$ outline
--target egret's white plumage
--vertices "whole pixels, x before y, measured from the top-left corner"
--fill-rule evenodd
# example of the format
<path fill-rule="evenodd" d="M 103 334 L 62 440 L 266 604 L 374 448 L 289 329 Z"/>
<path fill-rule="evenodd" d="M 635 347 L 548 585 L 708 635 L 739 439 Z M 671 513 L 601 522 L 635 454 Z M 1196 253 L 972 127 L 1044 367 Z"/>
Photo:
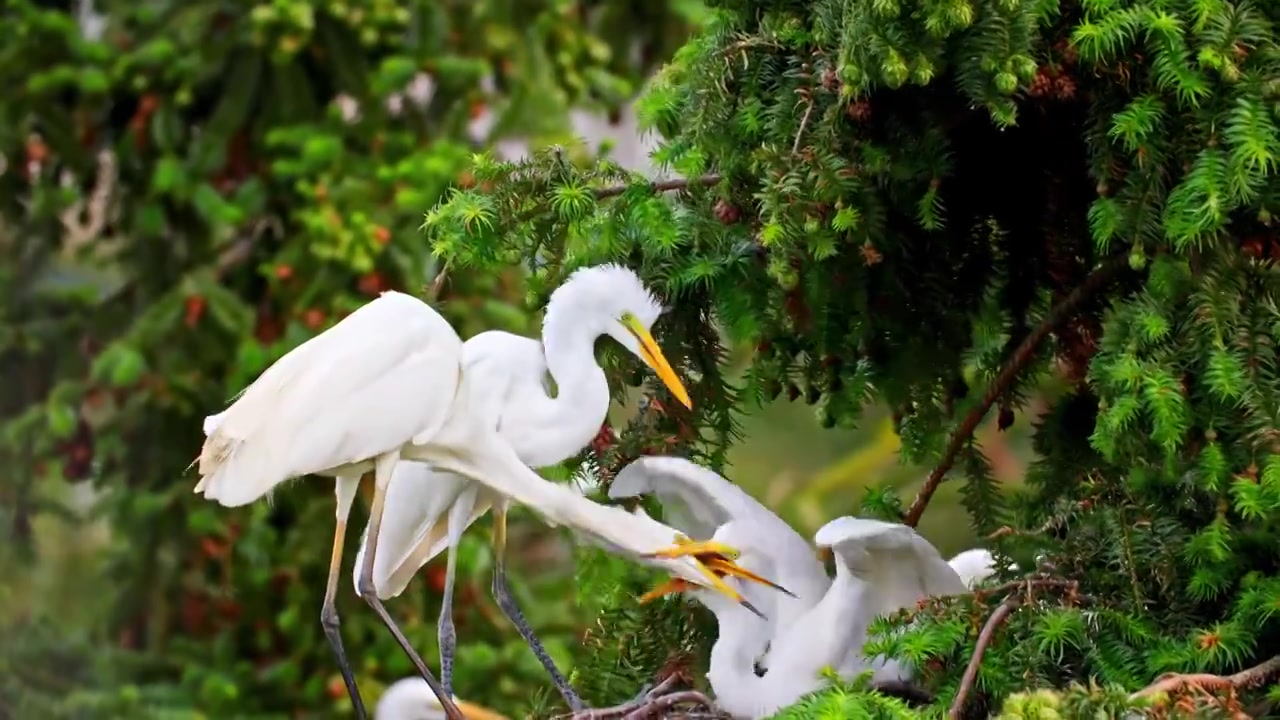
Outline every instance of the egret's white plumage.
<path fill-rule="evenodd" d="M 380 697 L 375 707 L 374 720 L 443 720 L 447 717 L 427 683 L 422 678 L 414 676 L 403 678 L 389 685 Z M 509 720 L 497 712 L 454 698 L 455 702 L 468 720 Z"/>
<path fill-rule="evenodd" d="M 866 658 L 861 651 L 873 618 L 911 606 L 924 597 L 965 593 L 964 581 L 927 541 L 906 525 L 843 516 L 828 523 L 815 534 L 815 544 L 835 552 L 837 572 L 828 591 L 811 609 L 782 631 L 772 633 L 774 640 L 768 652 L 768 669 L 762 677 L 755 673 L 755 642 L 749 635 L 758 631 L 737 608 L 697 588 L 689 592 L 716 614 L 721 635 L 713 649 L 708 677 L 719 706 L 737 718 L 753 720 L 769 716 L 825 684 L 820 672 L 824 667 L 833 666 L 842 676 L 851 677 L 871 668 L 875 680 L 900 679 L 906 672 L 893 661 Z M 741 549 L 740 564 L 749 571 L 766 566 L 770 539 L 756 534 L 752 527 L 733 521 L 716 530 L 715 539 Z"/>
<path fill-rule="evenodd" d="M 433 469 L 419 480 L 434 481 L 447 473 L 457 476 L 429 512 L 448 508 L 459 528 L 478 516 L 485 501 L 521 502 L 554 523 L 566 525 L 615 549 L 638 556 L 667 550 L 668 555 L 648 561 L 696 585 L 706 584 L 742 599 L 685 546 L 667 547 L 684 538 L 671 527 L 617 508 L 599 505 L 532 472 L 503 433 L 504 408 L 523 391 L 514 374 L 489 371 L 496 359 L 489 353 L 468 362 L 461 339 L 443 317 L 424 302 L 403 293 L 387 292 L 289 353 L 263 372 L 226 410 L 205 420 L 207 436 L 197 463 L 201 478 L 195 491 L 225 506 L 247 505 L 292 478 L 308 474 L 336 477 L 337 525 L 322 624 L 336 652 L 359 716 L 364 716 L 341 645 L 333 597 L 346 522 L 362 473 L 374 471 L 375 489 L 367 537 L 375 549 L 363 557 L 356 588 L 388 626 L 454 720 L 459 712 L 383 609 L 372 581 L 384 517 L 395 518 L 412 506 L 387 505 L 387 488 L 403 460 L 423 462 Z M 642 357 L 687 405 L 687 396 L 643 322 L 661 311 L 647 290 L 639 307 L 622 309 L 621 282 L 630 271 L 611 265 L 594 274 L 580 270 L 592 284 L 614 291 L 596 307 L 620 314 L 586 316 L 594 337 L 609 335 Z M 556 373 L 555 359 L 573 353 L 555 354 L 548 347 L 545 363 L 519 369 L 542 385 L 545 367 Z M 536 437 L 556 439 L 544 416 L 531 424 L 543 432 Z M 607 406 L 607 385 L 598 364 L 585 369 L 598 375 Z"/>
<path fill-rule="evenodd" d="M 830 587 L 831 581 L 822 563 L 816 559 L 813 546 L 787 523 L 741 488 L 717 473 L 683 458 L 668 456 L 646 456 L 633 461 L 620 470 L 609 486 L 609 497 L 616 499 L 652 494 L 662 502 L 664 520 L 695 539 L 711 539 L 719 528 L 732 521 L 735 528 L 750 528 L 749 540 L 765 538 L 768 546 L 768 560 L 761 558 L 759 553 L 749 554 L 751 566 L 739 558 L 739 564 L 750 571 L 775 580 L 794 595 L 789 595 L 758 586 L 740 588 L 751 602 L 764 610 L 770 622 L 763 626 L 775 631 L 787 627 L 820 600 Z M 757 656 L 771 641 L 771 631 L 758 634 Z"/>
<path fill-rule="evenodd" d="M 486 418 L 526 465 L 536 468 L 554 465 L 578 453 L 596 435 L 607 416 L 611 395 L 605 374 L 595 359 L 594 344 L 600 336 L 609 336 L 652 366 L 641 341 L 617 321 L 628 314 L 647 332 L 662 313 L 662 306 L 634 272 L 622 266 L 607 264 L 577 270 L 551 294 L 544 317 L 542 341 L 499 331 L 480 332 L 462 345 L 461 365 L 464 376 L 485 379 Z M 397 597 L 420 567 L 457 541 L 451 541 L 496 503 L 505 503 L 504 497 L 473 481 L 419 463 L 399 465 L 388 489 L 387 504 L 404 510 L 386 518 L 375 557 L 374 584 L 380 598 Z M 684 393 L 683 387 L 671 377 L 661 377 L 678 396 Z M 362 538 L 358 558 L 364 554 L 368 537 Z M 453 511 L 460 522 L 453 526 L 447 520 Z M 555 378 L 558 393 L 552 397 L 550 379 Z"/>
<path fill-rule="evenodd" d="M 374 459 L 434 436 L 448 418 L 462 377 L 458 363 L 462 342 L 447 321 L 419 299 L 390 290 L 350 314 L 325 332 L 301 344 L 264 371 L 219 417 L 213 432 L 208 435 L 197 464 L 201 478 L 194 490 L 228 508 L 254 502 L 288 479 L 308 474 L 331 476 L 357 475 L 373 468 Z"/>
<path fill-rule="evenodd" d="M 995 573 L 995 559 L 990 551 L 982 548 L 976 548 L 960 552 L 948 562 L 961 577 L 970 590 L 975 588 Z"/>

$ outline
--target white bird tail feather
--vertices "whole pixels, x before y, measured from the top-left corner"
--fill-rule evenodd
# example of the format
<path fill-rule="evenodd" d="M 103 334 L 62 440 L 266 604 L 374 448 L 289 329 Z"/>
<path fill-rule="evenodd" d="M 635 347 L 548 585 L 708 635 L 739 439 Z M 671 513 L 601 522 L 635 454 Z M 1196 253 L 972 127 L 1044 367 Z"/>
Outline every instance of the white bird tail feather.
<path fill-rule="evenodd" d="M 408 374 L 410 366 L 427 367 L 434 351 L 437 357 L 458 357 L 462 343 L 447 322 L 422 301 L 402 293 L 387 292 L 351 313 L 328 330 L 304 342 L 267 368 L 228 408 L 218 414 L 198 460 L 201 493 L 225 506 L 244 505 L 266 494 L 275 485 L 297 475 L 325 471 L 342 464 L 366 460 L 395 449 L 393 445 L 373 447 L 367 440 L 403 433 L 403 427 L 379 434 L 379 423 L 393 423 L 392 415 L 365 397 L 418 396 L 447 405 L 453 397 L 433 398 L 428 394 L 439 378 L 423 377 L 421 372 L 407 375 L 410 387 L 404 385 L 406 376 L 387 372 L 393 361 Z M 333 406 L 362 419 L 363 425 L 356 432 L 341 418 L 327 421 L 316 412 Z M 395 333 L 374 333 L 379 327 L 398 327 Z M 353 373 L 336 374 L 334 368 L 353 368 Z M 334 460 L 332 466 L 324 467 L 322 460 Z M 298 439 L 299 432 L 306 432 L 305 442 Z"/>
<path fill-rule="evenodd" d="M 949 560 L 948 564 L 955 570 L 969 588 L 973 589 L 995 573 L 995 559 L 990 551 L 980 548 L 976 548 L 961 552 Z"/>

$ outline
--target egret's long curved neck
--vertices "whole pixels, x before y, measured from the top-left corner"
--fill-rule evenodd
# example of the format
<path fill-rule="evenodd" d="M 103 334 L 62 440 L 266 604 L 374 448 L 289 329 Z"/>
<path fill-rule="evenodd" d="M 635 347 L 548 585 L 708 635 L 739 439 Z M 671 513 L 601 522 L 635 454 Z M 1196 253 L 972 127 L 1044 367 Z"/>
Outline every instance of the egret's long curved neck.
<path fill-rule="evenodd" d="M 763 676 L 758 676 L 755 671 L 756 660 L 763 649 L 762 635 L 768 635 L 769 628 L 743 608 L 705 591 L 696 591 L 701 601 L 718 617 L 719 636 L 712 649 L 707 677 L 716 697 L 717 704 L 736 718 L 763 718 L 792 703 L 811 688 L 802 680 L 798 685 L 785 668 L 772 669 Z"/>
<path fill-rule="evenodd" d="M 595 315 L 599 313 L 593 308 L 581 307 L 575 298 L 555 298 L 548 306 L 543 326 L 542 342 L 549 373 L 557 385 L 555 397 L 539 394 L 524 411 L 532 422 L 527 432 L 539 435 L 538 441 L 530 444 L 537 448 L 538 457 L 526 458 L 534 468 L 558 463 L 580 451 L 598 432 L 607 415 L 610 398 L 609 386 L 604 372 L 596 360 L 594 350 L 595 341 L 604 332 Z"/>

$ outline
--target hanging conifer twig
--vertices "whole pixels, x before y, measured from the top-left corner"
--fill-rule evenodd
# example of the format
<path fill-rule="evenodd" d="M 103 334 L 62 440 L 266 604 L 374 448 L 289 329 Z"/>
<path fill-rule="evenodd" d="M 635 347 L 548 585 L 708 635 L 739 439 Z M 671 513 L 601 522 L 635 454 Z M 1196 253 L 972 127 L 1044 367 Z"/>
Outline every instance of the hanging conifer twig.
<path fill-rule="evenodd" d="M 985 392 L 981 402 L 970 410 L 952 434 L 942 458 L 928 477 L 905 514 L 903 522 L 912 527 L 916 526 L 934 494 L 966 444 L 972 440 L 972 436 L 990 409 L 1033 358 L 1038 347 L 1056 327 L 1067 321 L 1080 304 L 1095 294 L 1128 263 L 1128 257 L 1113 257 L 1094 270 L 1081 284 L 1059 303 L 1053 307 L 1015 350 Z"/>

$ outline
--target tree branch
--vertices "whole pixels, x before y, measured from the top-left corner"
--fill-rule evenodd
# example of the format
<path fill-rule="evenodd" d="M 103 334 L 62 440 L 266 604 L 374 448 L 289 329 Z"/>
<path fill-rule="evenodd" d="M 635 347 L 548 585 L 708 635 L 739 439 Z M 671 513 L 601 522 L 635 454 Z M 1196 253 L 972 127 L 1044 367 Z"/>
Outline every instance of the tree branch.
<path fill-rule="evenodd" d="M 956 695 L 948 711 L 948 720 L 959 720 L 968 696 L 972 691 L 976 683 L 977 676 L 985 650 L 990 645 L 997 630 L 1022 602 L 1015 596 L 1010 596 L 993 612 L 984 625 L 977 640 L 973 654 L 966 668 Z"/>
<path fill-rule="evenodd" d="M 1062 301 L 1050 309 L 1039 325 L 1033 329 L 1011 355 L 984 394 L 981 402 L 969 411 L 952 435 L 939 463 L 929 475 L 904 516 L 903 523 L 914 528 L 946 474 L 954 465 L 960 453 L 995 402 L 1003 395 L 1034 356 L 1037 349 L 1050 333 L 1067 321 L 1075 310 L 1114 277 L 1127 263 L 1127 257 L 1120 256 L 1109 259 L 1096 269 Z"/>
<path fill-rule="evenodd" d="M 1280 654 L 1260 664 L 1231 675 L 1223 676 L 1208 674 L 1168 674 L 1161 677 L 1145 688 L 1131 695 L 1130 699 L 1135 700 L 1161 693 L 1175 693 L 1185 689 L 1194 688 L 1219 691 L 1224 690 L 1241 690 L 1259 685 L 1274 676 L 1280 676 Z"/>
<path fill-rule="evenodd" d="M 680 178 L 658 181 L 652 181 L 647 184 L 651 192 L 658 193 L 682 190 L 691 187 L 705 187 L 717 184 L 722 179 L 719 174 L 713 173 L 691 178 Z M 594 196 L 598 200 L 619 196 L 635 185 L 628 183 L 597 188 L 594 192 Z"/>

